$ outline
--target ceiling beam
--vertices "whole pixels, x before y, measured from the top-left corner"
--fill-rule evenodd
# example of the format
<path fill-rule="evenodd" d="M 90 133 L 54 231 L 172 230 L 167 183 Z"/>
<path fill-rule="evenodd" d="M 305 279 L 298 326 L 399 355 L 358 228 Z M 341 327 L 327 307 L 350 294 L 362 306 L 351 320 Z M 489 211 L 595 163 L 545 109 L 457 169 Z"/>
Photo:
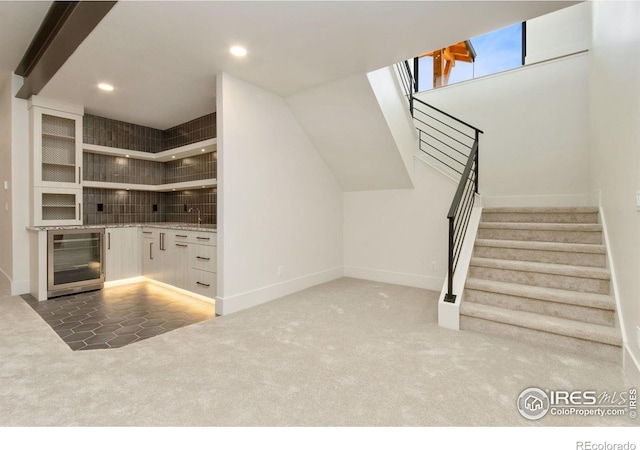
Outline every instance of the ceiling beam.
<path fill-rule="evenodd" d="M 24 77 L 24 84 L 15 97 L 25 99 L 38 94 L 84 40 L 113 7 L 118 1 L 54 1 L 48 13 L 15 71 L 16 74 Z"/>

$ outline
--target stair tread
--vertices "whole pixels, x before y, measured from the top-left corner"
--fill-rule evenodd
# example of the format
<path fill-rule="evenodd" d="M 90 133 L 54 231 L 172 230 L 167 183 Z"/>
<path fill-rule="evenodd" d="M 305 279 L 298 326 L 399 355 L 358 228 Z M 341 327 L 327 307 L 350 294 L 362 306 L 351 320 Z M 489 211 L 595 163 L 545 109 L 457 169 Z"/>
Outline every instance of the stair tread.
<path fill-rule="evenodd" d="M 476 257 L 471 258 L 470 266 L 520 271 L 541 273 L 545 274 L 569 276 L 584 278 L 592 278 L 606 280 L 610 280 L 610 273 L 607 269 L 594 267 L 582 266 L 577 266 L 562 264 L 543 263 L 526 261 L 510 260 Z"/>
<path fill-rule="evenodd" d="M 465 285 L 465 289 L 477 290 L 526 298 L 593 308 L 606 310 L 615 311 L 615 301 L 612 296 L 594 293 L 589 293 L 544 287 L 533 286 L 474 278 L 469 278 Z"/>
<path fill-rule="evenodd" d="M 539 331 L 617 346 L 622 346 L 621 332 L 616 328 L 584 322 L 538 314 L 530 312 L 512 310 L 470 302 L 463 302 L 459 313 L 463 315 L 521 327 Z"/>
<path fill-rule="evenodd" d="M 529 213 L 533 214 L 542 213 L 591 213 L 591 214 L 600 212 L 598 207 L 490 207 L 488 208 L 483 208 L 483 212 L 492 213 Z"/>
<path fill-rule="evenodd" d="M 580 253 L 606 254 L 606 248 L 604 245 L 596 244 L 560 243 L 554 242 L 532 241 L 509 240 L 495 239 L 476 239 L 475 246 L 508 248 L 513 249 L 522 249 L 537 250 Z"/>
<path fill-rule="evenodd" d="M 597 232 L 602 231 L 602 224 L 582 223 L 556 223 L 544 222 L 540 223 L 534 222 L 491 222 L 481 221 L 478 228 L 491 229 L 506 229 L 529 230 L 556 231 L 569 231 L 592 232 Z"/>

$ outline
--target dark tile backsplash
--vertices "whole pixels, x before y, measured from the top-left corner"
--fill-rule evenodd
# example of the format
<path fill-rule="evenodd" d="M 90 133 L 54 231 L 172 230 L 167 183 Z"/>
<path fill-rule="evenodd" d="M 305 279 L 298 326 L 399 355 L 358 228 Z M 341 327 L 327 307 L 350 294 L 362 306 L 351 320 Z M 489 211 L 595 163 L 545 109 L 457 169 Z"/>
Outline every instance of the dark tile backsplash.
<path fill-rule="evenodd" d="M 195 209 L 200 209 L 201 224 L 216 224 L 216 205 L 217 187 L 193 190 L 170 192 L 166 193 L 164 200 L 164 213 L 165 221 L 169 222 L 188 223 L 198 224 L 198 213 Z M 189 212 L 189 208 L 194 208 L 194 211 Z"/>
<path fill-rule="evenodd" d="M 185 145 L 216 137 L 216 113 L 212 113 L 163 131 L 163 146 L 164 150 L 171 149 Z"/>
<path fill-rule="evenodd" d="M 83 142 L 85 143 L 132 150 L 155 153 L 159 152 L 163 150 L 163 131 L 157 129 L 106 118 L 87 114 L 83 116 Z"/>
<path fill-rule="evenodd" d="M 135 191 L 88 188 L 83 189 L 83 224 L 106 224 L 165 222 L 197 223 L 198 215 L 196 211 L 188 212 L 189 208 L 199 208 L 202 224 L 216 224 L 216 200 L 217 190 L 215 187 L 184 191 L 164 192 Z M 87 114 L 83 118 L 83 143 L 154 153 L 216 137 L 216 113 L 212 113 L 166 130 L 160 130 Z M 216 156 L 215 152 L 170 161 L 165 163 L 89 153 L 83 153 L 83 180 L 155 185 L 217 177 Z"/>
<path fill-rule="evenodd" d="M 85 152 L 83 155 L 83 179 L 89 181 L 112 182 L 155 185 L 162 184 L 165 176 L 165 163 L 153 161 L 148 161 L 123 157 L 118 157 L 107 155 L 94 154 Z"/>
<path fill-rule="evenodd" d="M 200 215 L 203 224 L 216 224 L 216 199 L 217 189 L 215 187 L 185 191 L 167 192 L 132 191 L 91 188 L 83 188 L 83 221 L 84 225 L 106 224 L 169 222 L 188 223 L 197 223 L 198 215 L 197 211 L 188 212 L 189 208 L 195 208 L 200 209 Z M 101 203 L 103 211 L 98 211 Z M 154 205 L 158 206 L 154 213 Z"/>
<path fill-rule="evenodd" d="M 164 183 L 173 183 L 190 181 L 209 178 L 217 178 L 216 152 L 212 152 L 194 156 L 170 161 L 164 163 Z"/>
<path fill-rule="evenodd" d="M 163 222 L 164 218 L 163 206 L 164 202 L 164 193 L 156 192 L 134 191 L 88 188 L 83 188 L 83 221 L 84 225 L 104 224 Z M 98 211 L 98 204 L 103 204 L 103 212 Z M 158 212 L 153 212 L 153 204 L 158 205 Z"/>
<path fill-rule="evenodd" d="M 216 113 L 212 113 L 165 130 L 161 130 L 111 119 L 87 114 L 83 118 L 83 143 L 154 153 L 209 139 L 216 137 Z"/>

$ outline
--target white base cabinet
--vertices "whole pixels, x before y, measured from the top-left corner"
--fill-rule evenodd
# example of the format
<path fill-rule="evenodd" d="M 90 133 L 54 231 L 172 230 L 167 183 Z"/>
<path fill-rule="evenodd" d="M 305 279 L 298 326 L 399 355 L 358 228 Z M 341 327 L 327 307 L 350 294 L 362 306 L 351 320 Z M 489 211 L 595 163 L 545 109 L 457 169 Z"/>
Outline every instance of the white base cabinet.
<path fill-rule="evenodd" d="M 105 281 L 112 281 L 136 277 L 142 275 L 142 255 L 140 231 L 140 227 L 122 227 L 120 228 L 106 228 L 104 241 L 105 249 Z"/>
<path fill-rule="evenodd" d="M 143 228 L 142 233 L 142 257 L 143 275 L 154 280 L 213 299 L 216 295 L 217 277 L 217 266 L 216 262 L 217 254 L 216 241 L 217 233 L 189 231 L 171 229 Z"/>
<path fill-rule="evenodd" d="M 158 249 L 159 233 L 157 229 L 147 228 L 142 228 L 142 267 L 144 276 L 153 279 L 157 279 L 159 271 L 159 260 Z"/>
<path fill-rule="evenodd" d="M 189 286 L 185 289 L 206 297 L 215 298 L 216 294 L 217 278 L 217 274 L 213 272 L 210 272 L 197 269 L 191 268 L 189 272 Z"/>

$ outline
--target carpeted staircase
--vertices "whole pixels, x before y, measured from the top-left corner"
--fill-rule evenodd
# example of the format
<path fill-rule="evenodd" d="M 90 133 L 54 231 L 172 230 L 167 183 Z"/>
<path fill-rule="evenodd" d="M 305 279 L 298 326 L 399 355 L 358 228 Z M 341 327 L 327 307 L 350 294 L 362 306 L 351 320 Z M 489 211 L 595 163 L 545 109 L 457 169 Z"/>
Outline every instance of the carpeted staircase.
<path fill-rule="evenodd" d="M 610 292 L 610 273 L 606 266 L 606 249 L 603 244 L 602 227 L 598 222 L 598 209 L 587 207 L 566 208 L 487 208 L 483 210 L 460 311 L 460 328 L 507 337 L 540 346 L 556 348 L 611 361 L 620 362 L 622 341 L 615 314 L 615 302 Z"/>

